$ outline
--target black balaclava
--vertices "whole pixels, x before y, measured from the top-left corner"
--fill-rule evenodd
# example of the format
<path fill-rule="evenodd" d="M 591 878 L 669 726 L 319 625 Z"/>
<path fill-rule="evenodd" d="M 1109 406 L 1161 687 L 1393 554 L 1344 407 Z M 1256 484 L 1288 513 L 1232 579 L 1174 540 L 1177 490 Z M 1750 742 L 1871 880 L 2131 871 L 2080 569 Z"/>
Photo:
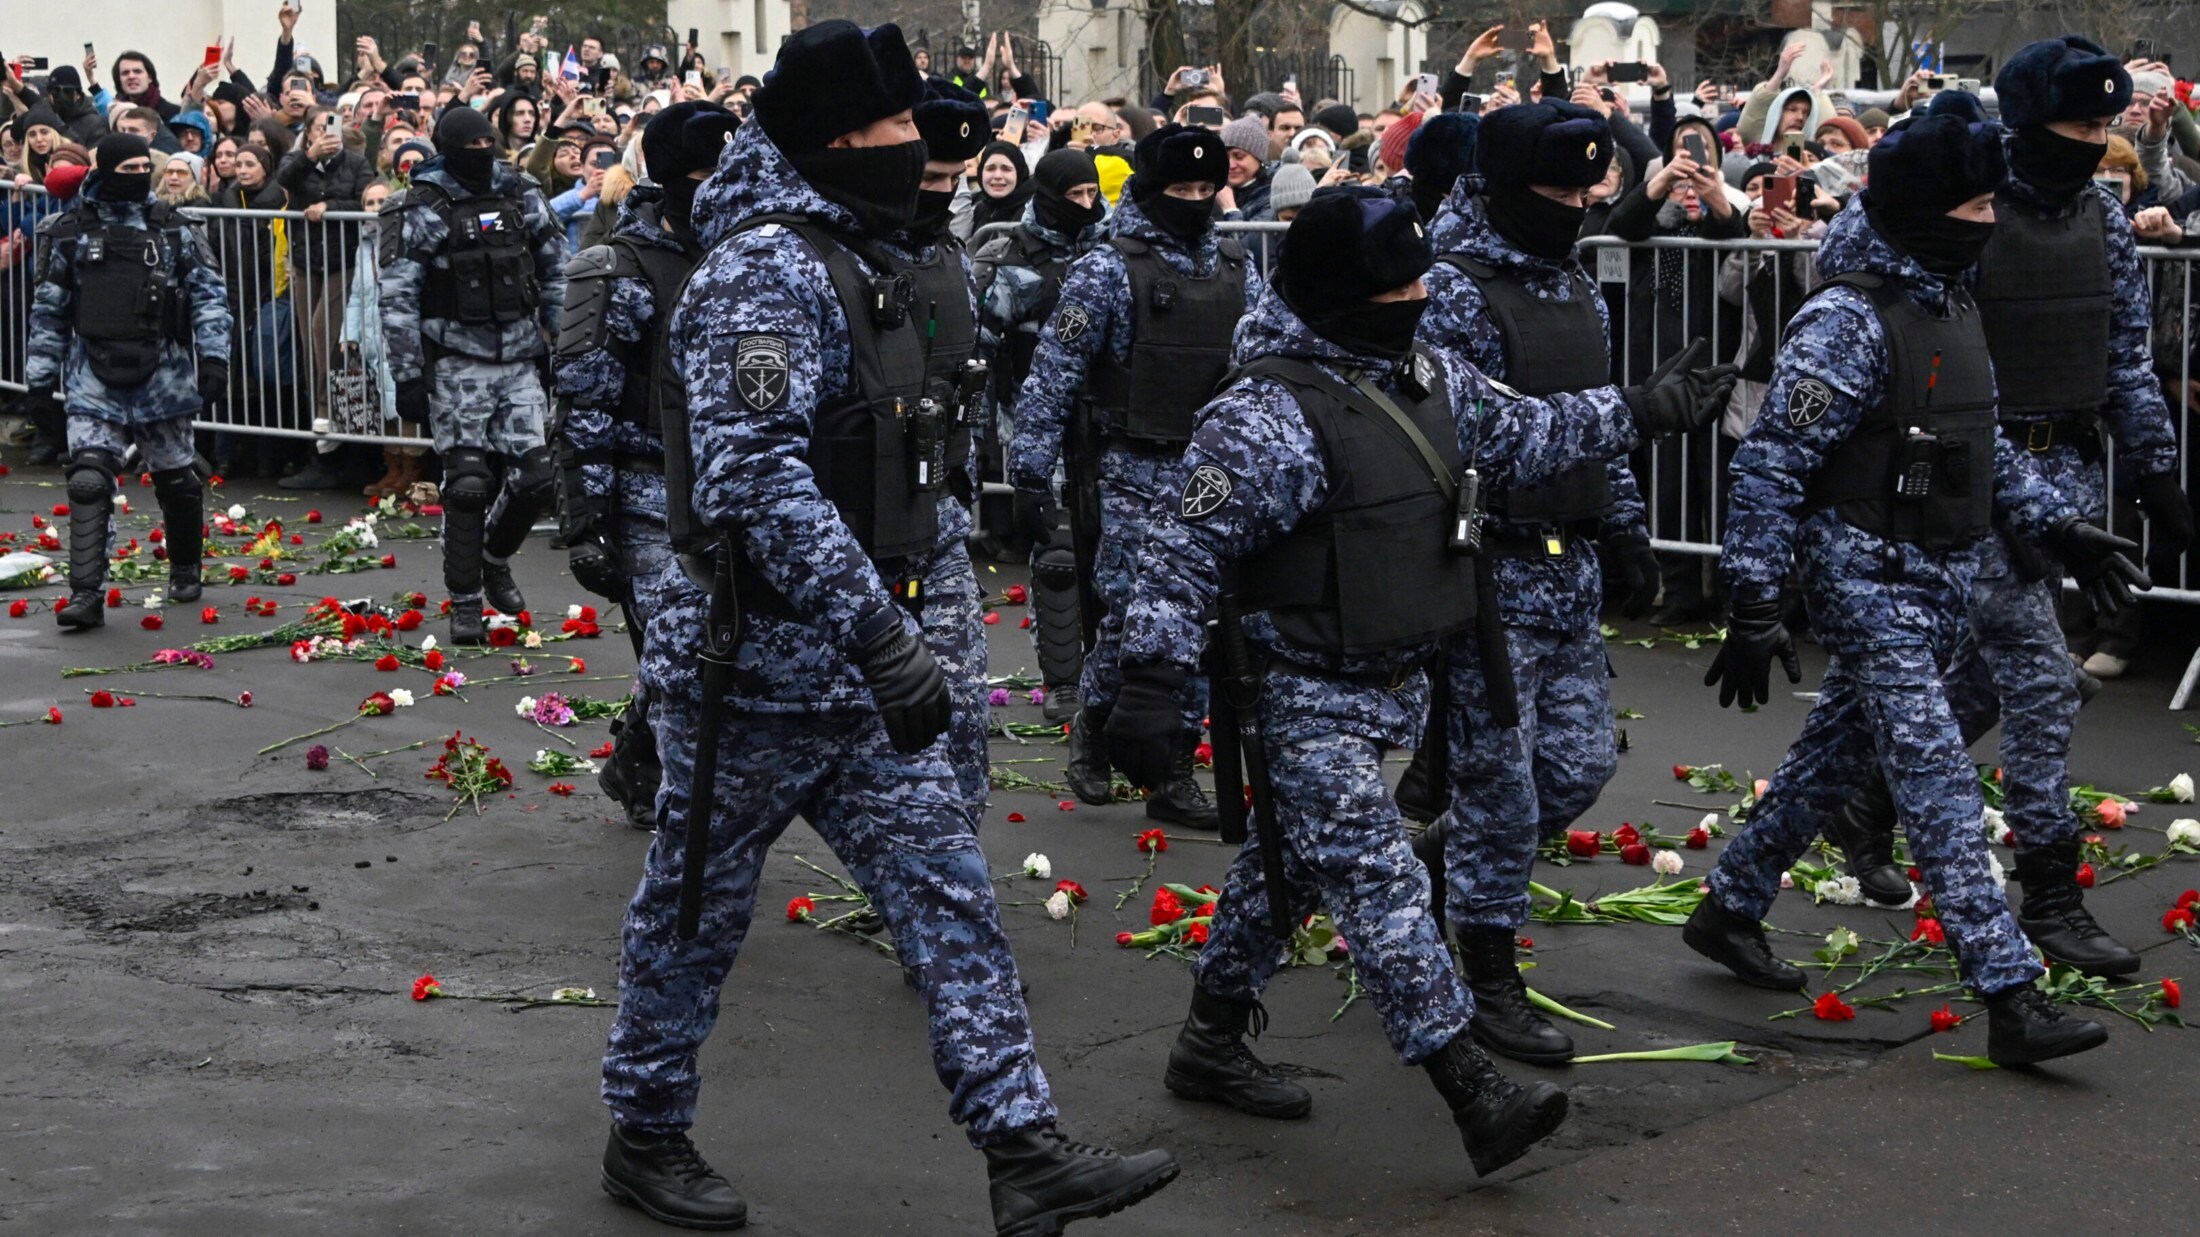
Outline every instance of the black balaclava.
<path fill-rule="evenodd" d="M 1169 195 L 1164 184 L 1151 183 L 1141 186 L 1139 176 L 1134 176 L 1129 183 L 1130 194 L 1139 207 L 1160 231 L 1188 245 L 1194 244 L 1212 228 L 1215 216 L 1214 198 L 1188 199 Z"/>
<path fill-rule="evenodd" d="M 909 239 L 919 245 L 932 243 L 947 231 L 956 194 L 953 190 L 940 191 L 923 189 L 920 184 L 916 197 L 916 208 L 905 230 Z"/>
<path fill-rule="evenodd" d="M 133 159 L 149 158 L 151 148 L 144 139 L 133 134 L 115 133 L 103 138 L 95 148 L 94 165 L 96 175 L 89 179 L 84 192 L 96 200 L 115 203 L 144 202 L 151 191 L 151 170 L 127 173 L 112 170 Z"/>
<path fill-rule="evenodd" d="M 2070 138 L 2041 125 L 2018 128 L 2008 145 L 2008 162 L 2017 176 L 2049 198 L 2060 201 L 2072 198 L 2089 183 L 2107 149 L 2106 144 Z"/>
<path fill-rule="evenodd" d="M 1552 261 L 1563 261 L 1572 254 L 1583 225 L 1587 208 L 1561 203 L 1521 184 L 1486 190 L 1482 196 L 1488 222 L 1501 237 L 1529 255 Z"/>
<path fill-rule="evenodd" d="M 726 108 L 709 102 L 682 101 L 660 111 L 648 123 L 641 136 L 643 159 L 648 178 L 661 189 L 661 215 L 683 231 L 690 230 L 692 207 L 701 183 L 690 174 L 714 169 L 739 120 Z"/>
<path fill-rule="evenodd" d="M 1995 224 L 1960 219 L 1946 214 L 1919 215 L 1879 210 L 1874 204 L 1868 187 L 1864 192 L 1867 218 L 1886 240 L 1933 275 L 1955 277 L 1976 264 L 1993 235 Z"/>
<path fill-rule="evenodd" d="M 1425 230 L 1412 206 L 1370 187 L 1350 186 L 1317 191 L 1291 223 L 1274 266 L 1281 298 L 1315 334 L 1356 356 L 1395 361 L 1409 353 L 1428 298 L 1379 301 L 1373 298 L 1413 283 L 1424 275 L 1434 261 Z"/>
<path fill-rule="evenodd" d="M 1869 154 L 1869 183 L 1860 195 L 1868 223 L 1891 245 L 1936 276 L 1950 279 L 1974 264 L 1993 235 L 1994 224 L 1955 219 L 1949 212 L 2003 185 L 2008 173 L 2003 144 L 1997 126 L 1967 123 L 1956 115 L 1930 115 L 1884 137 Z"/>
<path fill-rule="evenodd" d="M 919 140 L 899 144 L 863 147 L 824 147 L 787 155 L 791 164 L 820 195 L 853 213 L 860 231 L 883 237 L 906 228 L 917 215 L 919 190 L 927 155 L 925 142 Z"/>
<path fill-rule="evenodd" d="M 1371 356 L 1394 361 L 1404 357 L 1411 348 L 1418 325 L 1429 302 L 1427 297 L 1390 301 L 1359 301 L 1301 315 L 1304 322 L 1316 333 L 1357 356 Z"/>
<path fill-rule="evenodd" d="M 1098 173 L 1092 157 L 1084 151 L 1066 148 L 1050 152 L 1040 159 L 1032 175 L 1034 212 L 1040 224 L 1071 239 L 1105 216 L 1105 201 L 1097 196 L 1090 206 L 1082 206 L 1067 197 L 1068 191 L 1081 185 L 1098 184 Z"/>
<path fill-rule="evenodd" d="M 433 134 L 434 145 L 441 155 L 444 167 L 461 186 L 476 194 L 486 193 L 490 189 L 497 152 L 495 146 L 497 135 L 491 122 L 473 107 L 460 106 L 449 109 L 438 121 Z M 470 145 L 477 141 L 486 141 L 487 145 L 477 148 Z"/>

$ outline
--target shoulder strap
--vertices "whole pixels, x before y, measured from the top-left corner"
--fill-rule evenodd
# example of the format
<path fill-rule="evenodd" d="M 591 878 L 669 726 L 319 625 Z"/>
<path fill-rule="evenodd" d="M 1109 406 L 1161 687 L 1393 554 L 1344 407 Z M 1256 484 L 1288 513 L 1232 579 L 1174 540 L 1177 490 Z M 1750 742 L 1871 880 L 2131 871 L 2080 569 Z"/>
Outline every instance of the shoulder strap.
<path fill-rule="evenodd" d="M 1371 407 L 1406 439 L 1423 461 L 1432 482 L 1449 503 L 1458 501 L 1457 481 L 1433 444 L 1404 411 L 1364 374 L 1356 374 L 1350 386 L 1338 382 L 1315 365 L 1297 358 L 1269 356 L 1245 364 L 1226 376 L 1220 386 L 1225 388 L 1240 378 L 1270 376 L 1295 386 L 1315 388 L 1366 414 Z"/>
<path fill-rule="evenodd" d="M 1497 272 L 1487 264 L 1455 251 L 1439 255 L 1437 261 L 1472 277 L 1479 283 L 1496 277 Z"/>

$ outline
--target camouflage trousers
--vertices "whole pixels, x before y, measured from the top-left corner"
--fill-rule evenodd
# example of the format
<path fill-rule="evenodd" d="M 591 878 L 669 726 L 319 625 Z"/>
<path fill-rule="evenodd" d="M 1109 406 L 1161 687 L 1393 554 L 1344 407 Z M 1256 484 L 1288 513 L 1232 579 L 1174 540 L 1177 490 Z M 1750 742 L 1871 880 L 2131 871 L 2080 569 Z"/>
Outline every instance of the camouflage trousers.
<path fill-rule="evenodd" d="M 1080 688 L 1083 705 L 1102 717 L 1111 709 L 1121 687 L 1120 652 L 1125 614 L 1134 592 L 1137 557 L 1143 546 L 1155 513 L 1177 502 L 1177 488 L 1172 482 L 1181 456 L 1164 452 L 1111 446 L 1103 453 L 1098 478 L 1101 524 L 1093 571 L 1094 586 L 1102 604 L 1093 647 L 1085 653 Z M 1182 701 L 1189 734 L 1197 735 L 1207 714 L 1207 679 L 1196 675 L 1186 685 Z"/>
<path fill-rule="evenodd" d="M 1806 852 L 1823 820 L 1839 810 L 1875 764 L 1887 775 L 1898 815 L 1966 984 L 1982 996 L 2028 984 L 2043 972 L 1994 878 L 1983 828 L 1983 799 L 1941 676 L 1953 653 L 1941 654 L 1923 644 L 1833 652 L 1816 704 L 1739 837 L 1727 846 L 1709 877 L 1710 895 L 1730 911 L 1757 921 L 1769 910 L 1779 891 L 1781 876 Z"/>
<path fill-rule="evenodd" d="M 920 618 L 928 647 L 939 662 L 950 686 L 953 710 L 944 743 L 960 795 L 968 807 L 973 831 L 982 819 L 990 794 L 990 762 L 988 744 L 987 654 L 977 580 L 965 545 L 959 539 L 952 549 L 937 556 L 927 580 L 926 600 Z"/>
<path fill-rule="evenodd" d="M 442 454 L 456 447 L 471 447 L 513 460 L 545 443 L 547 404 L 537 364 L 531 360 L 498 363 L 452 354 L 439 357 L 431 365 L 430 422 L 436 450 Z"/>
<path fill-rule="evenodd" d="M 1609 671 L 1602 639 L 1593 623 L 1570 632 L 1507 624 L 1506 635 L 1519 707 L 1519 726 L 1501 727 L 1490 709 L 1490 690 L 1480 657 L 1465 643 L 1450 660 L 1451 711 L 1448 719 L 1452 794 L 1445 824 L 1446 914 L 1457 926 L 1517 929 L 1526 922 L 1532 904 L 1527 886 L 1539 842 L 1562 833 L 1592 807 L 1617 768 L 1616 735 L 1608 688 Z"/>
<path fill-rule="evenodd" d="M 1036 1054 L 1014 960 L 1002 930 L 990 875 L 942 743 L 915 757 L 895 753 L 876 714 L 736 712 L 720 729 L 711 843 L 700 932 L 692 942 L 678 939 L 676 921 L 699 718 L 694 698 L 671 692 L 655 699 L 652 713 L 665 773 L 658 806 L 661 824 L 624 922 L 621 999 L 603 1062 L 602 1096 L 618 1123 L 650 1131 L 678 1131 L 693 1125 L 700 1088 L 698 1052 L 717 1020 L 723 983 L 750 927 L 767 850 L 798 814 L 804 817 L 873 899 L 927 1005 L 934 1068 L 950 1094 L 950 1115 L 979 1146 L 1056 1119 Z M 805 932 L 795 947 L 826 947 Z"/>
<path fill-rule="evenodd" d="M 1973 579 L 1967 603 L 1972 639 L 1963 642 L 1948 673 L 1947 693 L 1966 740 L 1974 740 L 2001 723 L 1999 747 L 2007 822 L 2021 843 L 2047 846 L 2073 839 L 2081 824 L 2068 805 L 2067 763 L 2080 696 L 2055 606 L 2062 571 L 2051 559 L 2045 579 L 2026 581 L 2010 568 L 2006 544 L 1998 535 L 1980 546 L 1980 574 Z"/>
<path fill-rule="evenodd" d="M 194 461 L 193 419 L 188 416 L 130 425 L 81 414 L 72 414 L 66 417 L 66 437 L 70 453 L 94 449 L 104 451 L 121 461 L 130 443 L 136 443 L 143 458 L 142 469 L 149 472 L 165 471 L 192 466 Z"/>
<path fill-rule="evenodd" d="M 1326 909 L 1347 943 L 1358 975 L 1400 1060 L 1410 1065 L 1428 1059 L 1467 1028 L 1473 999 L 1457 975 L 1431 910 L 1426 868 L 1414 857 L 1404 823 L 1381 775 L 1385 746 L 1360 736 L 1334 732 L 1269 747 L 1268 756 L 1285 851 L 1289 901 L 1295 917 Z M 1197 985 L 1214 996 L 1243 1003 L 1258 1000 L 1289 948 L 1271 930 L 1264 873 L 1256 831 L 1229 868 L 1206 943 L 1192 970 Z"/>

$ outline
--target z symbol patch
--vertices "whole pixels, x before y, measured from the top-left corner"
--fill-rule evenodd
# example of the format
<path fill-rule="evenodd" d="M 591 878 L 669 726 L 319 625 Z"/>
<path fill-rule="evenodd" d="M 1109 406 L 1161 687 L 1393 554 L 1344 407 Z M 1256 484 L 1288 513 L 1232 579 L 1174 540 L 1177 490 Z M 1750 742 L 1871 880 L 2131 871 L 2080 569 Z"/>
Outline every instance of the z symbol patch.
<path fill-rule="evenodd" d="M 1833 401 L 1832 391 L 1822 382 L 1813 378 L 1806 378 L 1797 383 L 1789 395 L 1788 406 L 1791 425 L 1798 428 L 1808 426 L 1822 417 Z"/>
<path fill-rule="evenodd" d="M 1082 306 L 1073 303 L 1062 306 L 1057 316 L 1056 329 L 1058 340 L 1066 345 L 1081 337 L 1091 324 L 1089 312 Z"/>
<path fill-rule="evenodd" d="M 1233 481 L 1226 471 L 1216 465 L 1204 464 L 1194 470 L 1185 483 L 1180 500 L 1180 518 L 1188 521 L 1201 519 L 1213 513 L 1228 499 L 1233 490 Z"/>
<path fill-rule="evenodd" d="M 778 335 L 759 335 L 742 336 L 737 345 L 735 376 L 737 390 L 744 405 L 752 411 L 769 411 L 778 408 L 787 396 L 790 378 L 787 340 Z"/>

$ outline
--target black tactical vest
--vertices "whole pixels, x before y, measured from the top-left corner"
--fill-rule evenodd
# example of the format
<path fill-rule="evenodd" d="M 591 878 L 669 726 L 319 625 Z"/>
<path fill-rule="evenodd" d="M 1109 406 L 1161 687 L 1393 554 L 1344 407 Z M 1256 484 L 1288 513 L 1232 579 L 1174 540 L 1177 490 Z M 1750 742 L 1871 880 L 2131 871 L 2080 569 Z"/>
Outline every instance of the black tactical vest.
<path fill-rule="evenodd" d="M 1028 329 L 1013 329 L 1002 343 L 1008 370 L 1000 377 L 1011 401 L 1029 374 L 1043 326 L 1053 315 L 1071 260 L 1071 253 L 1059 249 L 1032 233 L 1026 224 L 1018 224 L 1012 233 L 1009 247 L 998 266 L 1016 266 L 1032 270 L 1040 276 L 1039 295 L 1033 307 Z"/>
<path fill-rule="evenodd" d="M 109 388 L 135 388 L 149 382 L 159 368 L 162 342 L 171 338 L 188 348 L 192 341 L 182 289 L 176 282 L 176 263 L 189 246 L 184 220 L 163 203 L 147 206 L 146 228 L 106 226 L 88 202 L 54 218 L 41 232 L 42 242 L 74 241 L 76 291 L 70 306 L 72 331 L 86 344 L 87 360 L 96 379 Z"/>
<path fill-rule="evenodd" d="M 529 320 L 534 315 L 540 291 L 519 197 L 490 194 L 454 199 L 440 186 L 425 182 L 408 192 L 439 215 L 448 229 L 443 265 L 429 264 L 422 306 L 422 316 L 469 326 L 502 325 Z"/>
<path fill-rule="evenodd" d="M 611 409 L 615 420 L 661 434 L 661 427 L 651 395 L 654 352 L 663 322 L 676 303 L 677 295 L 699 254 L 684 247 L 677 250 L 624 236 L 579 252 L 567 265 L 568 289 L 554 351 L 561 362 L 574 359 L 600 348 L 610 353 L 625 377 L 618 401 Z M 614 284 L 620 279 L 639 279 L 647 283 L 654 312 L 650 331 L 640 340 L 629 343 L 609 336 L 608 317 Z"/>
<path fill-rule="evenodd" d="M 948 457 L 955 409 L 939 403 L 927 364 L 929 305 L 918 301 L 920 288 L 935 288 L 865 244 L 862 264 L 848 245 L 862 243 L 796 214 L 766 214 L 746 221 L 719 244 L 766 225 L 781 226 L 801 237 L 824 263 L 849 327 L 855 389 L 815 409 L 805 459 L 821 492 L 875 563 L 884 565 L 929 555 L 937 541 L 940 492 L 965 465 Z M 692 511 L 695 475 L 685 383 L 666 343 L 678 296 L 660 309 L 652 394 L 666 447 L 667 521 L 674 549 L 685 554 L 704 549 L 712 537 Z M 785 339 L 762 335 L 743 339 L 732 380 L 786 380 Z M 777 599 L 744 565 L 736 565 L 744 606 Z M 959 321 L 969 322 L 968 295 L 958 262 L 952 264 L 963 307 Z M 953 298 L 942 298 L 937 319 L 949 322 Z"/>
<path fill-rule="evenodd" d="M 1611 384 L 1609 358 L 1597 290 L 1578 269 L 1571 272 L 1572 296 L 1566 301 L 1538 298 L 1516 278 L 1464 255 L 1451 253 L 1439 258 L 1475 282 L 1502 334 L 1505 360 L 1504 384 L 1529 397 L 1575 393 Z M 1513 525 L 1550 526 L 1600 518 L 1612 509 L 1616 501 L 1609 484 L 1608 462 L 1602 459 L 1578 463 L 1536 484 L 1510 487 L 1493 505 L 1492 515 Z"/>
<path fill-rule="evenodd" d="M 2001 391 L 2001 415 L 2014 420 L 2043 419 L 2047 414 L 2078 412 L 2090 417 L 2107 398 L 2107 363 L 2115 293 L 2107 261 L 2105 202 L 2089 184 L 2078 196 L 2078 209 L 2067 217 L 2051 218 L 2010 194 L 1997 198 L 1995 230 L 1979 262 L 1975 296 Z M 2127 295 L 2144 295 L 2144 288 L 2124 290 Z"/>
<path fill-rule="evenodd" d="M 1246 608 L 1268 611 L 1278 634 L 1296 644 L 1322 650 L 1334 659 L 1357 658 L 1429 644 L 1469 627 L 1475 608 L 1474 559 L 1451 548 L 1456 499 L 1437 483 L 1423 450 L 1375 402 L 1307 361 L 1268 356 L 1237 369 L 1226 381 L 1271 376 L 1287 384 L 1319 442 L 1330 489 L 1323 504 L 1282 539 L 1242 560 L 1237 569 Z M 1461 474 L 1457 430 L 1442 369 L 1428 353 L 1419 352 L 1411 365 L 1426 383 L 1405 382 L 1389 393 L 1435 453 L 1453 488 Z"/>
<path fill-rule="evenodd" d="M 1110 242 L 1122 255 L 1128 274 L 1134 316 L 1133 339 L 1127 362 L 1119 363 L 1105 347 L 1095 358 L 1089 380 L 1091 398 L 1109 436 L 1179 448 L 1190 440 L 1197 411 L 1210 400 L 1227 371 L 1234 329 L 1246 311 L 1243 249 L 1233 240 L 1220 240 L 1217 269 L 1205 278 L 1196 277 L 1174 270 L 1145 241 L 1119 236 Z"/>
<path fill-rule="evenodd" d="M 1980 310 L 1960 287 L 1950 291 L 1950 317 L 1939 320 L 1917 305 L 1899 285 L 1872 275 L 1848 274 L 1825 282 L 1813 295 L 1835 286 L 1853 286 L 1871 299 L 1887 343 L 1889 369 L 1884 382 L 1884 399 L 1836 450 L 1810 482 L 1806 496 L 1808 510 L 1832 509 L 1847 523 L 1882 537 L 1935 549 L 1962 548 L 1990 532 L 1992 525 L 1996 439 L 1994 367 L 1988 356 Z"/>

